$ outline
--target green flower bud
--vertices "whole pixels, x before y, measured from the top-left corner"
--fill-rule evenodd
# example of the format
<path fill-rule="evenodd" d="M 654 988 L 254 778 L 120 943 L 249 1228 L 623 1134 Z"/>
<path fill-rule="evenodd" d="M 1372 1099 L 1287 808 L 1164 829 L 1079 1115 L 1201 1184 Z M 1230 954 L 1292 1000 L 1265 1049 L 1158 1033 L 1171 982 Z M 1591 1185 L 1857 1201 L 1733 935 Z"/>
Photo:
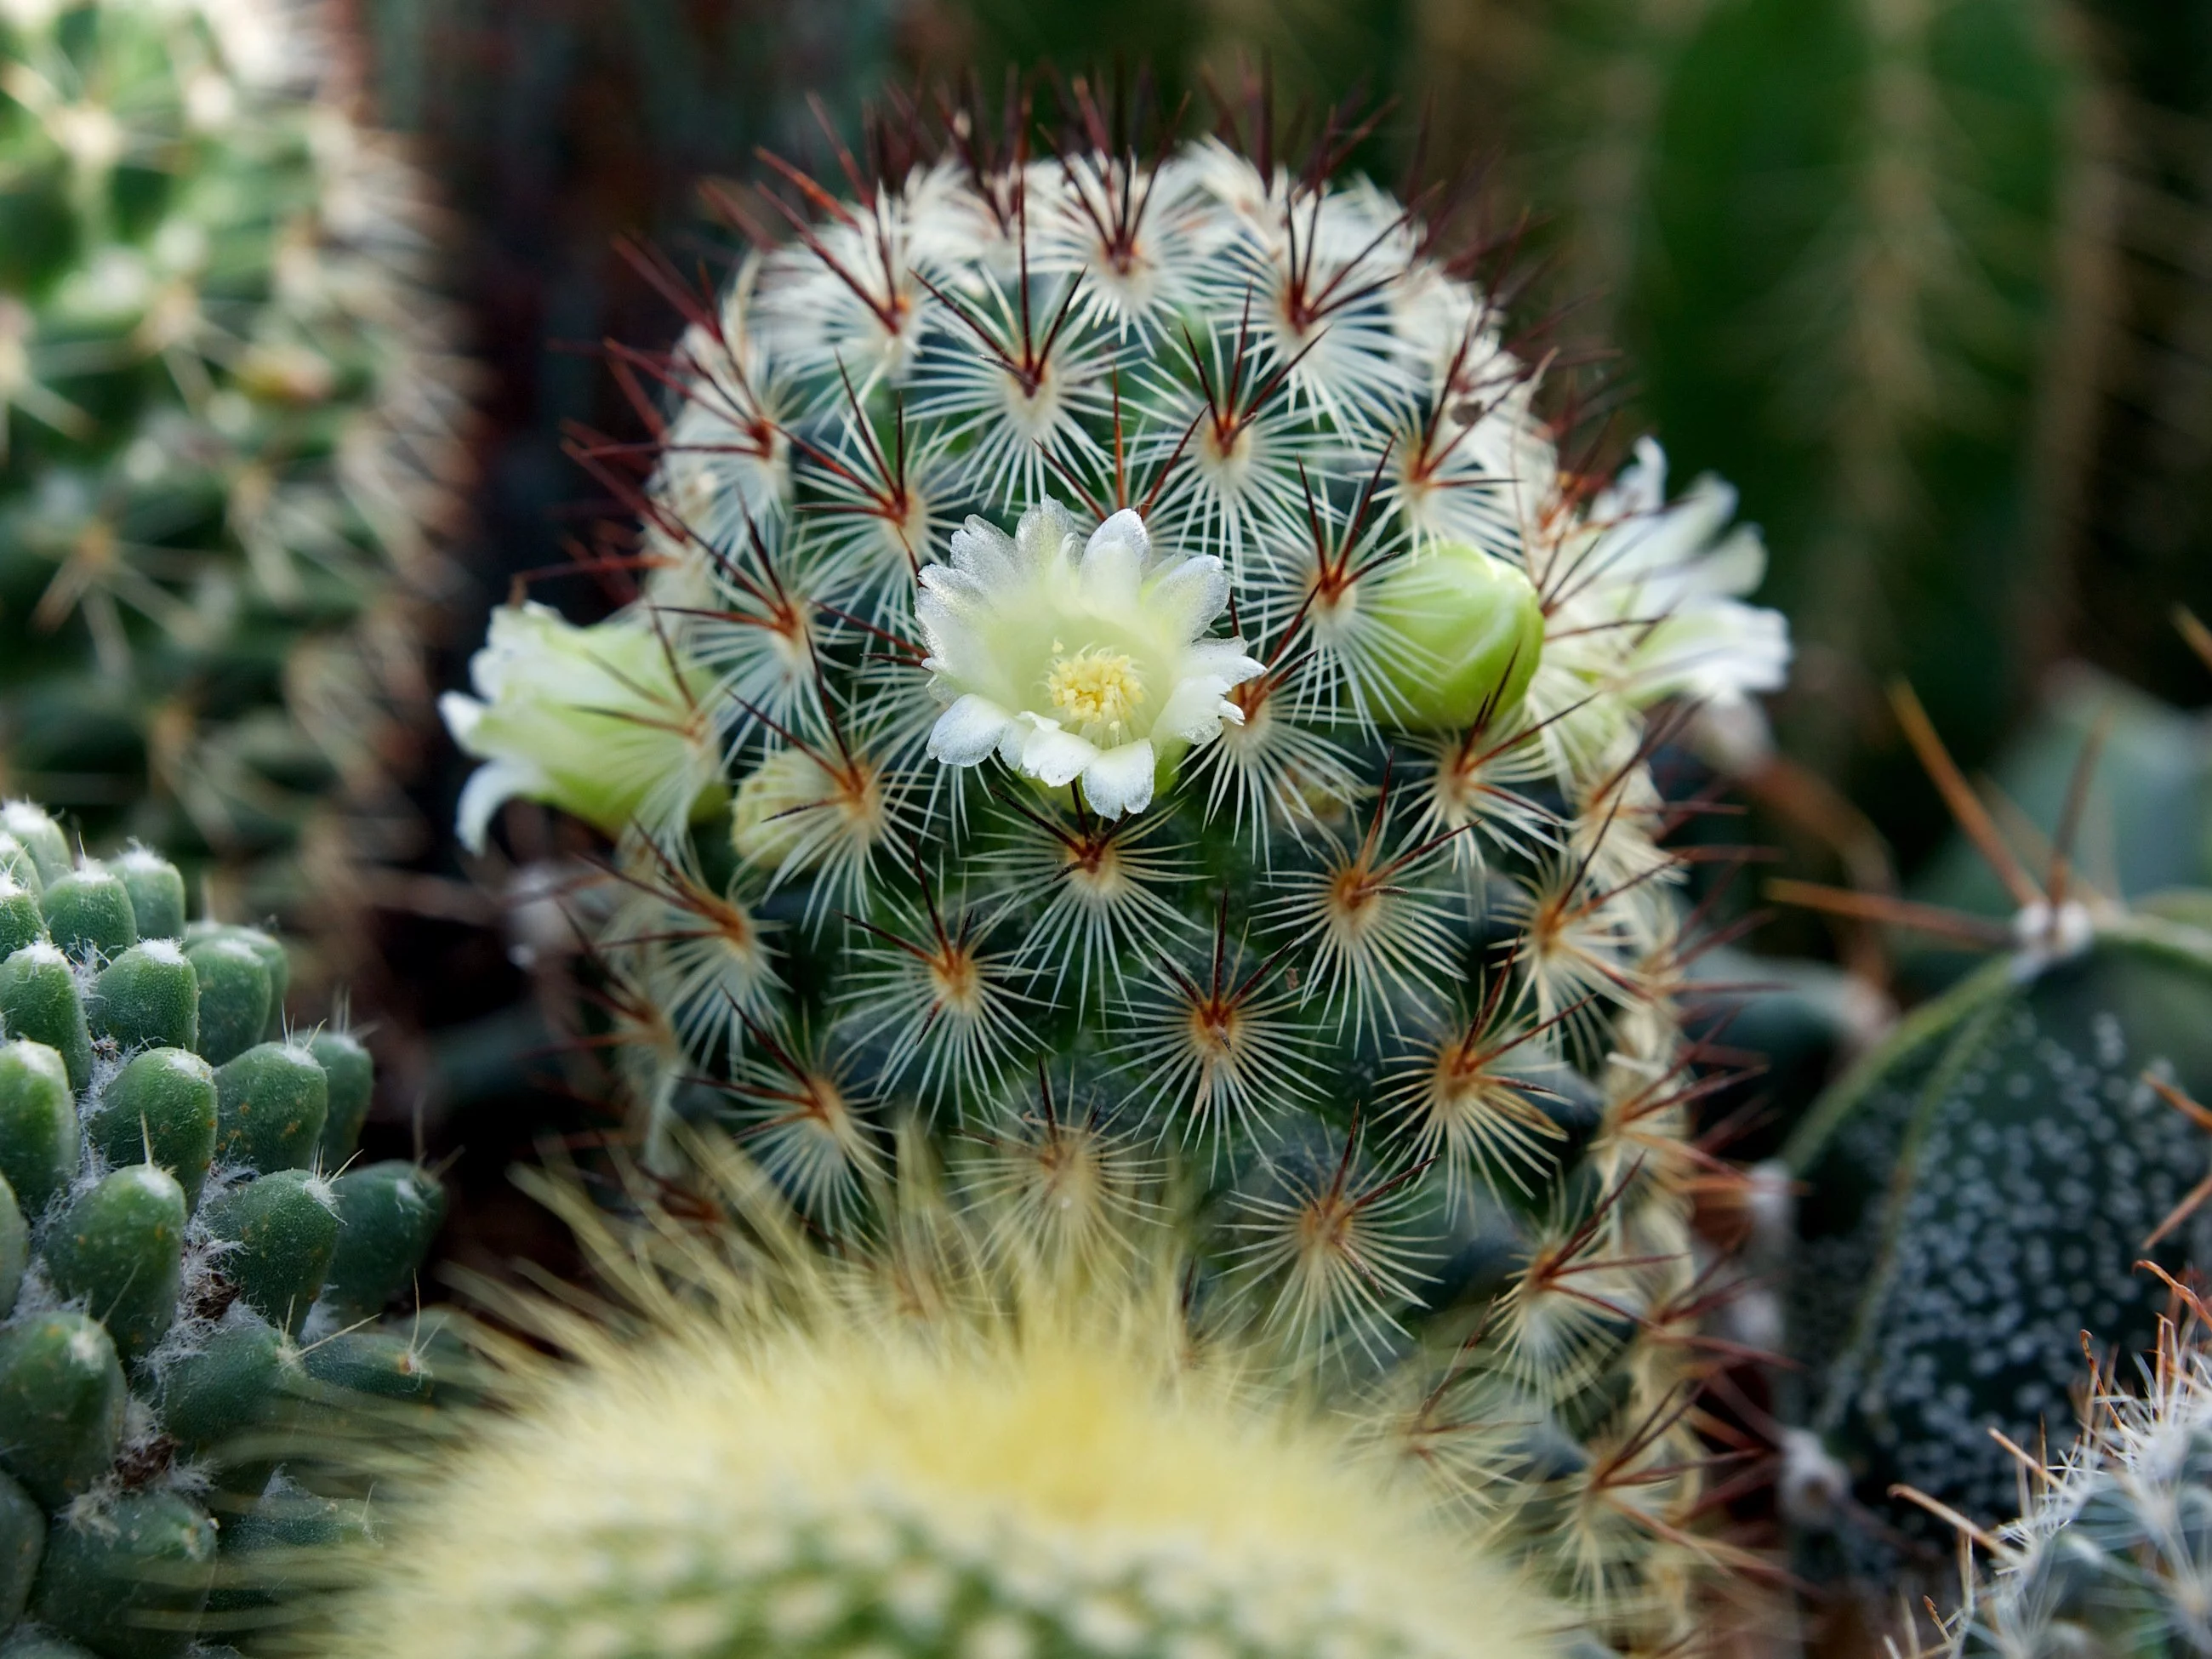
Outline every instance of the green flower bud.
<path fill-rule="evenodd" d="M 475 697 L 449 692 L 441 702 L 441 711 L 460 748 L 486 763 L 469 779 L 459 806 L 459 832 L 467 846 L 480 851 L 493 814 L 507 799 L 522 798 L 553 805 L 612 836 L 635 820 L 659 825 L 682 824 L 720 775 L 720 750 L 706 672 L 676 660 L 649 616 L 628 611 L 588 627 L 576 628 L 542 605 L 529 604 L 494 612 L 486 646 L 471 661 Z"/>
<path fill-rule="evenodd" d="M 1385 623 L 1411 647 L 1385 665 L 1382 676 L 1399 701 L 1390 714 L 1411 729 L 1461 729 L 1514 709 L 1523 697 L 1543 652 L 1544 621 L 1539 594 L 1523 573 L 1468 545 L 1447 543 L 1430 546 L 1385 571 L 1362 597 L 1368 613 Z"/>
<path fill-rule="evenodd" d="M 274 997 L 272 976 L 263 956 L 244 939 L 226 933 L 189 939 L 185 954 L 193 966 L 199 988 L 200 1053 L 213 1064 L 222 1065 L 260 1041 L 270 1022 Z"/>
<path fill-rule="evenodd" d="M 15 800 L 0 806 L 0 827 L 27 852 L 33 860 L 41 883 L 52 882 L 70 872 L 73 863 L 67 841 L 58 823 L 41 808 L 28 801 Z"/>
<path fill-rule="evenodd" d="M 131 895 L 121 879 L 101 867 L 89 866 L 48 880 L 41 901 L 48 933 L 53 943 L 72 960 L 80 957 L 88 950 L 111 958 L 137 941 L 138 934 Z"/>
<path fill-rule="evenodd" d="M 33 1317 L 0 1329 L 0 1468 L 20 1483 L 44 1509 L 57 1510 L 90 1488 L 112 1465 L 121 1438 L 127 1391 L 113 1341 L 102 1325 L 83 1314 L 56 1313 Z"/>
<path fill-rule="evenodd" d="M 174 939 L 157 939 L 130 947 L 114 958 L 95 978 L 87 1007 L 88 1024 L 94 1032 L 112 1038 L 125 1052 L 149 1046 L 195 1048 L 198 1045 L 199 993 L 196 970 Z"/>
<path fill-rule="evenodd" d="M 27 884 L 9 873 L 0 873 L 0 961 L 25 945 L 42 940 L 46 937 L 43 910 L 35 887 Z"/>
<path fill-rule="evenodd" d="M 79 1124 L 63 1058 L 51 1047 L 34 1041 L 19 1040 L 0 1047 L 0 1170 L 26 1215 L 35 1219 L 54 1197 L 70 1185 L 79 1168 Z"/>
<path fill-rule="evenodd" d="M 325 1073 L 328 1090 L 328 1110 L 319 1149 L 319 1161 L 324 1169 L 337 1170 L 352 1156 L 372 1102 L 374 1079 L 374 1062 L 368 1050 L 355 1036 L 344 1032 L 324 1030 L 309 1038 L 307 1046 Z"/>
<path fill-rule="evenodd" d="M 175 866 L 149 849 L 135 846 L 107 863 L 107 868 L 121 880 L 130 895 L 139 937 L 143 939 L 181 939 L 185 930 L 186 893 L 183 876 Z"/>
<path fill-rule="evenodd" d="M 173 1176 L 143 1163 L 115 1171 L 76 1197 L 43 1237 L 43 1259 L 58 1291 L 66 1298 L 83 1297 L 92 1315 L 106 1326 L 125 1364 L 135 1364 L 156 1346 L 173 1323 L 182 1285 L 182 1247 L 187 1213 L 182 1188 Z"/>
<path fill-rule="evenodd" d="M 85 1121 L 85 1136 L 112 1167 L 148 1162 L 171 1173 L 183 1188 L 188 1210 L 196 1209 L 215 1150 L 218 1120 L 217 1095 L 213 1068 L 199 1055 L 175 1047 L 148 1049 L 130 1060 L 106 1085 Z"/>
<path fill-rule="evenodd" d="M 90 1036 L 75 975 L 67 958 L 54 944 L 41 942 L 17 949 L 0 966 L 0 1020 L 8 1036 L 32 1040 L 55 1051 L 64 1063 L 70 1089 L 82 1089 L 89 1081 L 93 1057 Z"/>
<path fill-rule="evenodd" d="M 226 1192 L 210 1204 L 204 1213 L 211 1236 L 234 1246 L 219 1256 L 218 1267 L 247 1304 L 289 1334 L 296 1335 L 324 1281 L 339 1231 L 339 1220 L 328 1184 L 301 1170 L 286 1170 L 270 1174 Z"/>
<path fill-rule="evenodd" d="M 33 1609 L 34 1617 L 107 1659 L 181 1659 L 194 1643 L 194 1628 L 206 1602 L 216 1565 L 216 1526 L 200 1509 L 171 1491 L 147 1491 L 124 1494 L 100 1514 L 78 1523 L 58 1521 L 50 1534 Z"/>
<path fill-rule="evenodd" d="M 5 1475 L 0 1475 L 0 1630 L 6 1629 L 20 1619 L 27 1602 L 44 1550 L 47 1525 L 46 1515 L 19 1483 Z"/>
<path fill-rule="evenodd" d="M 307 1048 L 290 1043 L 264 1042 L 246 1051 L 216 1070 L 219 1111 L 217 1155 L 222 1161 L 242 1163 L 262 1174 L 311 1164 L 327 1117 L 328 1085 L 322 1069 Z"/>
<path fill-rule="evenodd" d="M 331 1182 L 340 1224 L 337 1245 L 323 1288 L 325 1304 L 342 1322 L 373 1316 L 407 1291 L 442 1222 L 447 1201 L 443 1188 L 425 1170 L 403 1161 L 390 1161 L 347 1171 Z"/>

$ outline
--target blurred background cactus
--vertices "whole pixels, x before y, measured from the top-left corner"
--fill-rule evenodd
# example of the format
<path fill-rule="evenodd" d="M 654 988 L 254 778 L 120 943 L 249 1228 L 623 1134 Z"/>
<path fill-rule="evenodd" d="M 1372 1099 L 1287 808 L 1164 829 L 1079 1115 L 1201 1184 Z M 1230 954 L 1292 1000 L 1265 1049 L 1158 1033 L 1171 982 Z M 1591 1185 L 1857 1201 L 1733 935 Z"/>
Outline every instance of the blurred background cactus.
<path fill-rule="evenodd" d="M 0 817 L 0 1650 L 116 1659 L 169 1659 L 206 1634 L 283 1624 L 288 1583 L 316 1583 L 315 1550 L 361 1540 L 369 1522 L 360 1489 L 322 1459 L 346 1440 L 405 1431 L 399 1411 L 428 1404 L 434 1385 L 415 1279 L 441 1220 L 444 1197 L 434 1176 L 408 1163 L 356 1164 L 356 1145 L 374 1085 L 370 1056 L 343 1024 L 295 1030 L 283 1014 L 289 960 L 283 943 L 259 930 L 187 919 L 185 883 L 178 866 L 141 848 L 106 864 L 72 856 L 56 821 L 19 800 Z"/>
<path fill-rule="evenodd" d="M 369 893 L 363 863 L 417 851 L 424 828 L 399 789 L 427 690 L 420 624 L 449 586 L 441 541 L 453 530 L 465 480 L 464 374 L 453 355 L 454 325 L 434 290 L 436 222 L 422 183 L 390 141 L 349 118 L 340 66 L 307 8 L 278 1 L 167 5 L 143 0 L 60 0 L 12 7 L 0 23 L 3 251 L 0 254 L 0 331 L 8 422 L 0 489 L 0 635 L 7 644 L 0 761 L 13 787 L 39 793 L 100 845 L 131 833 L 159 839 L 230 914 L 285 911 L 343 951 Z"/>

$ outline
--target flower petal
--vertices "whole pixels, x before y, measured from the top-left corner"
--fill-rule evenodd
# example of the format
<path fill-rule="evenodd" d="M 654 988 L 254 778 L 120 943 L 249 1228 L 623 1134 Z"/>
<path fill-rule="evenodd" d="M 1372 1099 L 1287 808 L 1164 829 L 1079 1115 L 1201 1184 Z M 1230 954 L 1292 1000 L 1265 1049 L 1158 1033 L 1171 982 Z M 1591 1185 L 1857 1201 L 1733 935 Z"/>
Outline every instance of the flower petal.
<path fill-rule="evenodd" d="M 948 764 L 964 767 L 980 763 L 998 747 L 1013 718 L 1000 705 L 979 695 L 972 693 L 961 696 L 938 719 L 928 738 L 927 751 L 932 757 Z"/>
<path fill-rule="evenodd" d="M 457 745 L 465 752 L 483 759 L 483 753 L 471 746 L 471 737 L 488 711 L 487 704 L 465 694 L 449 691 L 438 699 L 439 712 Z"/>
<path fill-rule="evenodd" d="M 1109 820 L 1149 806 L 1153 796 L 1156 761 L 1152 744 L 1146 738 L 1098 753 L 1081 774 L 1085 800 L 1091 809 Z"/>
<path fill-rule="evenodd" d="M 1143 569 L 1150 553 L 1149 535 L 1136 513 L 1125 508 L 1109 517 L 1090 538 L 1080 562 L 1080 581 L 1085 602 L 1103 616 L 1127 616 L 1138 608 Z"/>
<path fill-rule="evenodd" d="M 1174 629 L 1182 640 L 1196 641 L 1227 605 L 1231 583 L 1223 561 L 1212 555 L 1188 558 L 1155 579 L 1146 595 L 1146 609 L 1158 617 L 1163 626 Z"/>
<path fill-rule="evenodd" d="M 1024 513 L 1018 526 L 1015 538 L 1024 570 L 1033 574 L 1056 562 L 1066 562 L 1076 532 L 1066 509 L 1057 501 L 1048 499 Z"/>
<path fill-rule="evenodd" d="M 996 584 L 1015 579 L 1019 565 L 1016 543 L 1001 531 L 980 517 L 970 515 L 951 538 L 951 568 L 979 580 L 987 590 Z"/>
<path fill-rule="evenodd" d="M 1226 702 L 1224 694 L 1226 687 L 1215 677 L 1188 678 L 1178 684 L 1161 709 L 1152 730 L 1162 737 L 1177 738 L 1193 744 L 1203 744 L 1218 736 L 1223 721 L 1236 707 Z"/>
<path fill-rule="evenodd" d="M 1099 752 L 1097 747 L 1077 733 L 1040 724 L 1030 730 L 1023 739 L 1018 769 L 1050 787 L 1065 787 L 1093 762 Z"/>
<path fill-rule="evenodd" d="M 550 781 L 539 769 L 524 762 L 501 757 L 477 768 L 466 781 L 457 805 L 456 830 L 461 842 L 471 853 L 483 853 L 490 821 L 496 811 L 511 799 L 539 797 L 550 793 Z"/>

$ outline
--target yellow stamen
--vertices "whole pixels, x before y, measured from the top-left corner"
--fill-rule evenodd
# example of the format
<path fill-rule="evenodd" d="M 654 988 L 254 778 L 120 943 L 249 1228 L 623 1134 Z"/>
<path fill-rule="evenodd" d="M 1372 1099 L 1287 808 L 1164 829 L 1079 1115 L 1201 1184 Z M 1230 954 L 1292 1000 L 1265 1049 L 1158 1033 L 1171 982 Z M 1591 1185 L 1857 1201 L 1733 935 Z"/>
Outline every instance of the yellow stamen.
<path fill-rule="evenodd" d="M 1057 655 L 1044 684 L 1054 705 L 1066 720 L 1080 728 L 1103 724 L 1119 732 L 1146 696 L 1129 655 L 1089 646 L 1070 655 Z"/>

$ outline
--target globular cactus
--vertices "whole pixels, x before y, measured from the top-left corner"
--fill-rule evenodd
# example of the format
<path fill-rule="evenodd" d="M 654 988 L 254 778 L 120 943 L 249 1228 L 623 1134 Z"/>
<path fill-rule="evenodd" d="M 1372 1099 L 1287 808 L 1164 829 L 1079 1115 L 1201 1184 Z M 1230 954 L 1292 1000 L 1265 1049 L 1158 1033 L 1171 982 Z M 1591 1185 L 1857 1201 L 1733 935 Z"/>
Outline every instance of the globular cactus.
<path fill-rule="evenodd" d="M 2015 1510 L 2015 1464 L 1992 1430 L 2026 1447 L 2069 1418 L 2083 1332 L 2124 1354 L 2149 1347 L 2168 1293 L 2156 1273 L 2206 1260 L 2212 1231 L 2182 1202 L 2212 1164 L 2212 1142 L 2172 1100 L 2212 1090 L 2212 941 L 2206 895 L 2179 891 L 2127 904 L 2087 888 L 2061 853 L 2039 879 L 2010 854 L 1912 703 L 1902 707 L 1926 758 L 2021 907 L 2009 925 L 1922 906 L 1903 916 L 1996 948 L 1991 958 L 1949 993 L 1917 1011 L 1818 1103 L 1783 1155 L 1801 1190 L 1788 1291 L 1790 1356 L 1799 1362 L 1790 1492 L 1808 1562 L 1889 1587 L 1917 1552 L 1927 1573 L 1948 1578 L 1948 1524 L 1890 1497 L 1902 1485 L 1986 1527 Z"/>
<path fill-rule="evenodd" d="M 363 1413 L 359 1400 L 427 1401 L 435 1380 L 410 1326 L 378 1322 L 407 1301 L 444 1209 L 439 1183 L 410 1163 L 350 1164 L 374 1080 L 367 1049 L 342 1029 L 290 1033 L 284 1017 L 285 949 L 259 929 L 186 920 L 184 880 L 174 865 L 140 848 L 106 861 L 71 858 L 59 827 L 40 808 L 15 801 L 0 818 L 0 1652 L 146 1659 L 185 1653 L 206 1622 L 273 1600 L 250 1558 L 271 1528 L 289 1539 L 309 1517 L 349 1536 L 362 1528 L 356 1510 L 276 1475 L 287 1448 L 340 1438 Z"/>
<path fill-rule="evenodd" d="M 2164 1328 L 2140 1389 L 2122 1386 L 2115 1367 L 2095 1378 L 2078 1441 L 2054 1467 L 2031 1464 L 2030 1504 L 1994 1540 L 1996 1564 L 1951 1624 L 1948 1652 L 1956 1659 L 2056 1659 L 2062 1655 L 2181 1655 L 2212 1648 L 2212 1364 L 2203 1348 L 2202 1306 L 2197 1322 Z"/>
<path fill-rule="evenodd" d="M 96 837 L 145 837 L 220 885 L 234 908 L 296 915 L 333 933 L 361 860 L 408 849 L 411 820 L 394 779 L 408 708 L 425 708 L 417 613 L 447 580 L 437 540 L 451 525 L 463 471 L 463 393 L 445 309 L 429 288 L 434 226 L 420 182 L 387 139 L 351 121 L 308 8 L 286 0 L 25 0 L 0 18 L 0 780 L 73 812 Z"/>
<path fill-rule="evenodd" d="M 736 1160 L 708 1154 L 740 1203 L 711 1231 L 658 1213 L 647 1244 L 566 1205 L 632 1310 L 604 1323 L 550 1307 L 514 1309 L 570 1363 L 519 1346 L 501 1411 L 446 1422 L 454 1448 L 379 1486 L 391 1533 L 363 1587 L 302 1636 L 322 1659 L 624 1653 L 642 1659 L 736 1653 L 1023 1656 L 1222 1655 L 1267 1659 L 1314 1654 L 1522 1659 L 1567 1650 L 1571 1620 L 1500 1564 L 1471 1516 L 1342 1415 L 1317 1410 L 1237 1339 L 1193 1342 L 1165 1231 L 1099 1265 L 1008 1261 L 962 1217 L 906 1188 L 895 1242 L 872 1257 L 833 1263 Z"/>
<path fill-rule="evenodd" d="M 1005 1154 L 999 1237 L 1085 1255 L 1126 1159 L 1174 1161 L 1200 1194 L 1204 1291 L 1261 1310 L 1313 1370 L 1391 1375 L 1417 1327 L 1457 1353 L 1434 1408 L 1489 1389 L 1534 1420 L 1559 1502 L 1515 1540 L 1620 1641 L 1669 1641 L 1686 1632 L 1701 1450 L 1683 1425 L 1705 1291 L 1686 1218 L 1704 1161 L 1686 1139 L 1699 1082 L 1676 1001 L 1696 939 L 1650 769 L 1651 706 L 1672 696 L 1735 702 L 1779 681 L 1788 649 L 1778 618 L 1745 605 L 1763 555 L 1713 479 L 1670 506 L 1656 447 L 1609 483 L 1571 471 L 1492 298 L 1456 264 L 1443 225 L 1363 180 L 1334 182 L 1330 143 L 1295 171 L 1217 140 L 1140 155 L 1079 88 L 1066 149 L 1030 160 L 1025 117 L 956 113 L 945 159 L 904 164 L 910 132 L 879 131 L 880 177 L 852 162 L 852 199 L 793 178 L 787 244 L 757 247 L 654 374 L 673 393 L 648 489 L 624 481 L 622 446 L 581 452 L 643 514 L 644 596 L 588 629 L 533 605 L 501 611 L 448 720 L 484 765 L 462 799 L 467 837 L 514 794 L 557 803 L 618 837 L 614 914 L 593 942 L 603 1028 L 653 1166 L 680 1170 L 674 1127 L 689 1118 L 728 1126 L 828 1235 L 863 1240 L 880 1225 L 889 1126 L 919 1113 L 957 1162 L 979 1142 Z"/>

